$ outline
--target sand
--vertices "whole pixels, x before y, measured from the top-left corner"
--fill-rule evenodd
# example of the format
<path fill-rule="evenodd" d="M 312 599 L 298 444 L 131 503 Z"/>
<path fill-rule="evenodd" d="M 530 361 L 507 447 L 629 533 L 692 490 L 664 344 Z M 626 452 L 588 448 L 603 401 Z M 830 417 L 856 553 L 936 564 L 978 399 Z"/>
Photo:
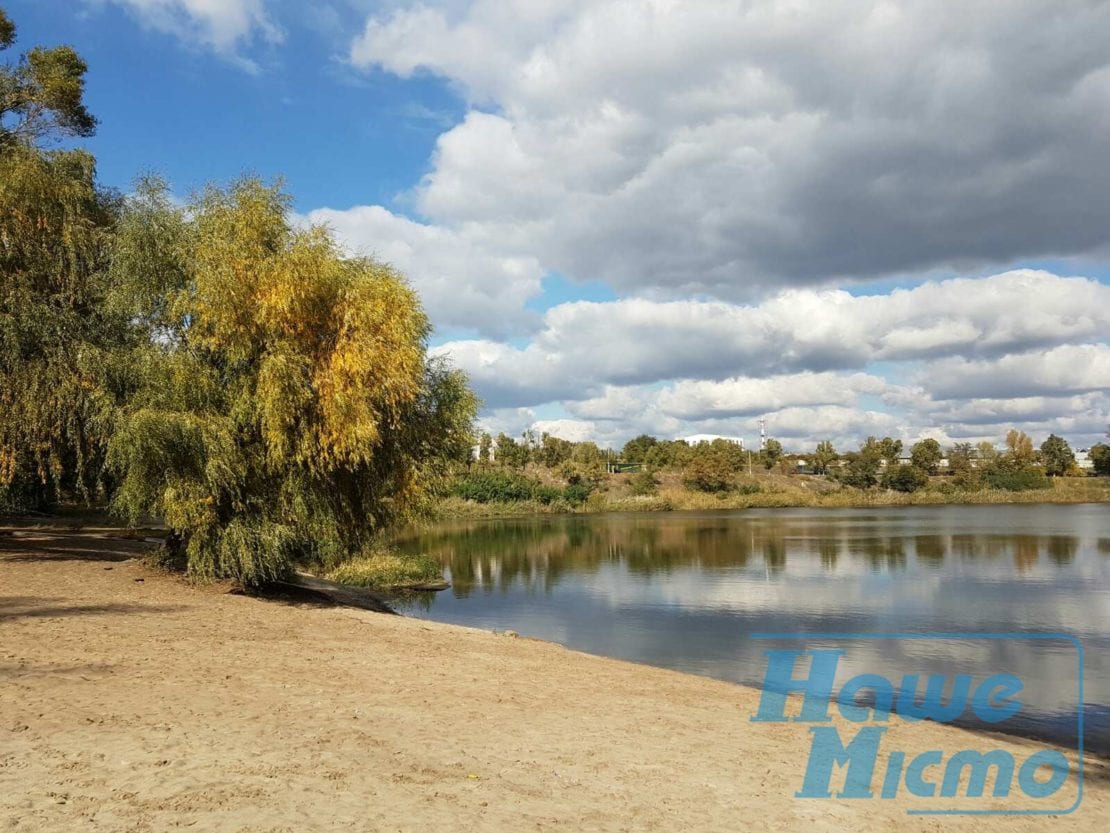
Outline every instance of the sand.
<path fill-rule="evenodd" d="M 799 725 L 751 723 L 759 692 L 731 684 L 572 652 L 554 644 L 369 612 L 235 595 L 222 586 L 196 587 L 134 561 L 142 543 L 111 539 L 96 531 L 0 530 L 0 830 L 11 831 L 514 831 L 675 831 L 1102 830 L 1110 823 L 1110 790 L 1104 767 L 1092 760 L 1081 809 L 1063 817 L 907 817 L 911 800 L 797 800 L 810 738 Z M 896 724 L 890 731 L 891 742 L 905 750 L 1007 747 L 1020 760 L 1042 744 L 994 738 L 934 724 Z M 996 799 L 990 807 L 1030 806 L 1027 800 Z"/>

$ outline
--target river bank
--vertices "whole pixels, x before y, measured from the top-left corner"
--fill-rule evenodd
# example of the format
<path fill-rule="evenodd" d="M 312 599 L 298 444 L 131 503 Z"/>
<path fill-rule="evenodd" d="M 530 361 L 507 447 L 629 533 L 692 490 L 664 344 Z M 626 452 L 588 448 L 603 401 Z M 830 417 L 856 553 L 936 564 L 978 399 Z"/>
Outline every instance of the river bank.
<path fill-rule="evenodd" d="M 1110 503 L 1110 478 L 1059 478 L 1051 480 L 1051 488 L 1022 491 L 1010 491 L 995 489 L 962 490 L 950 487 L 943 478 L 936 478 L 929 487 L 910 493 L 881 489 L 863 490 L 839 486 L 819 477 L 803 476 L 759 475 L 750 478 L 750 489 L 711 493 L 698 492 L 684 487 L 677 476 L 662 474 L 660 486 L 654 494 L 637 496 L 629 493 L 627 475 L 608 475 L 587 501 L 573 507 L 564 503 L 545 504 L 534 500 L 484 503 L 450 497 L 439 502 L 436 513 L 441 518 L 479 518 L 550 514 L 623 512 L 657 512 L 691 510 L 769 508 L 855 508 L 907 506 Z"/>
<path fill-rule="evenodd" d="M 582 654 L 549 643 L 400 617 L 235 595 L 222 585 L 192 586 L 134 560 L 144 545 L 95 532 L 27 529 L 0 536 L 0 829 L 17 831 L 160 831 L 179 827 L 220 831 L 388 830 L 468 829 L 478 831 L 556 830 L 828 831 L 933 830 L 937 820 L 904 815 L 910 801 L 797 801 L 810 739 L 803 726 L 750 723 L 759 695 L 751 688 Z M 945 830 L 1101 830 L 1110 809 L 1110 788 L 1103 763 L 1089 759 L 1086 797 L 1077 813 L 1059 818 L 946 817 Z M 1013 738 L 1000 739 L 939 725 L 893 723 L 889 735 L 901 750 L 1004 748 L 1023 758 L 1039 745 Z"/>

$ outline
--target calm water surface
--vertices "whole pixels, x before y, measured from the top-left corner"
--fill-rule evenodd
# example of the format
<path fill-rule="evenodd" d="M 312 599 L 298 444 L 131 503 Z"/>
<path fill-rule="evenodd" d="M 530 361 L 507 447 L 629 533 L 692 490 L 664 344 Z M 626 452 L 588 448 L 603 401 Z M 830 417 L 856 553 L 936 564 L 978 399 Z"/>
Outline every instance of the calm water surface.
<path fill-rule="evenodd" d="M 1018 632 L 1067 632 L 1081 638 L 1085 655 L 1084 705 L 1086 746 L 1110 755 L 1110 508 L 1103 505 L 1051 506 L 1001 506 L 820 510 L 812 509 L 536 517 L 446 524 L 402 541 L 402 548 L 440 556 L 452 588 L 399 601 L 408 615 L 490 629 L 509 629 L 590 652 L 738 682 L 758 684 L 764 672 L 764 643 L 749 638 L 751 633 Z M 1075 646 L 1060 641 L 914 640 L 863 640 L 846 644 L 810 639 L 809 647 L 847 647 L 840 680 L 864 672 L 880 673 L 897 682 L 907 673 L 986 676 L 1003 672 L 1017 673 L 1026 684 L 1022 715 L 1004 725 L 1009 731 L 1074 743 L 1078 697 Z"/>

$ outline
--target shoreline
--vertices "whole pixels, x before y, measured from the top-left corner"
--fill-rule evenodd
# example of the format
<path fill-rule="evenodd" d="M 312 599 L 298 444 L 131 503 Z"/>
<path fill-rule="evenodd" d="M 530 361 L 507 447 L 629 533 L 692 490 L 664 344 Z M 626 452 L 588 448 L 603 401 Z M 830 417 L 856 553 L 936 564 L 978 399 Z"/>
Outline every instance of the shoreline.
<path fill-rule="evenodd" d="M 435 510 L 434 520 L 560 515 L 595 514 L 622 512 L 651 514 L 668 512 L 758 509 L 846 509 L 901 508 L 920 506 L 1061 505 L 1110 504 L 1110 482 L 1100 478 L 1097 484 L 1021 492 L 990 490 L 947 494 L 934 491 L 924 491 L 916 493 L 842 491 L 799 498 L 796 493 L 763 493 L 751 495 L 729 494 L 719 497 L 678 490 L 662 490 L 658 495 L 640 498 L 595 496 L 579 507 L 551 507 L 532 501 L 512 503 L 480 503 L 453 498 L 441 501 Z"/>
<path fill-rule="evenodd" d="M 145 545 L 92 532 L 38 529 L 0 537 L 1 714 L 0 819 L 12 830 L 161 830 L 182 824 L 210 830 L 425 830 L 437 825 L 485 830 L 736 830 L 758 817 L 768 830 L 929 830 L 936 822 L 908 815 L 905 795 L 889 801 L 799 800 L 793 797 L 804 771 L 808 745 L 806 727 L 749 722 L 760 692 L 755 688 L 573 651 L 554 643 L 406 617 L 232 595 L 223 586 L 193 586 L 134 561 Z M 893 720 L 889 735 L 901 750 L 1003 748 L 1023 756 L 1044 745 L 938 724 L 913 724 Z M 1052 821 L 1063 830 L 1099 830 L 1110 811 L 1110 766 L 1090 757 L 1087 794 L 1078 812 Z M 1044 830 L 1043 819 L 953 817 L 944 826 L 978 831 Z"/>

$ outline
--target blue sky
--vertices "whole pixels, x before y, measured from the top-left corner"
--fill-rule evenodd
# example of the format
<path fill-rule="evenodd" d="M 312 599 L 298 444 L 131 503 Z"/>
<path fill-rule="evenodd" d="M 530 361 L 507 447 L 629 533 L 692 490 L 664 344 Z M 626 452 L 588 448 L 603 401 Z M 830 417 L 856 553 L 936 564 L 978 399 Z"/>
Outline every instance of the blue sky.
<path fill-rule="evenodd" d="M 342 62 L 343 39 L 296 20 L 290 22 L 289 47 L 264 48 L 258 58 L 260 72 L 251 74 L 176 35 L 143 28 L 123 7 L 57 0 L 6 0 L 5 4 L 19 28 L 19 45 L 67 43 L 74 46 L 89 64 L 87 104 L 101 121 L 97 136 L 87 143 L 97 156 L 103 181 L 124 189 L 143 170 L 160 171 L 182 193 L 211 181 L 224 182 L 245 172 L 284 177 L 299 209 L 373 202 L 392 204 L 395 196 L 414 185 L 425 171 L 441 125 L 433 119 L 458 119 L 464 106 L 444 82 L 430 77 L 408 81 L 381 73 L 355 73 Z"/>
<path fill-rule="evenodd" d="M 406 272 L 437 327 L 431 346 L 467 370 L 485 403 L 484 425 L 513 433 L 529 428 L 618 445 L 634 433 L 753 435 L 760 416 L 789 449 L 826 438 L 848 445 L 869 434 L 997 441 L 1015 423 L 1039 437 L 1055 431 L 1084 446 L 1100 438 L 1110 417 L 1110 175 L 1103 161 L 1110 108 L 1110 6 L 1014 0 L 1005 14 L 948 0 L 932 4 L 847 0 L 668 3 L 661 0 L 330 0 L 308 4 L 274 0 L 3 0 L 20 33 L 18 45 L 72 43 L 90 64 L 87 99 L 102 125 L 88 145 L 98 156 L 102 181 L 124 190 L 142 172 L 160 172 L 178 193 L 247 173 L 284 178 L 300 221 L 326 222 L 351 251 L 381 257 Z"/>

